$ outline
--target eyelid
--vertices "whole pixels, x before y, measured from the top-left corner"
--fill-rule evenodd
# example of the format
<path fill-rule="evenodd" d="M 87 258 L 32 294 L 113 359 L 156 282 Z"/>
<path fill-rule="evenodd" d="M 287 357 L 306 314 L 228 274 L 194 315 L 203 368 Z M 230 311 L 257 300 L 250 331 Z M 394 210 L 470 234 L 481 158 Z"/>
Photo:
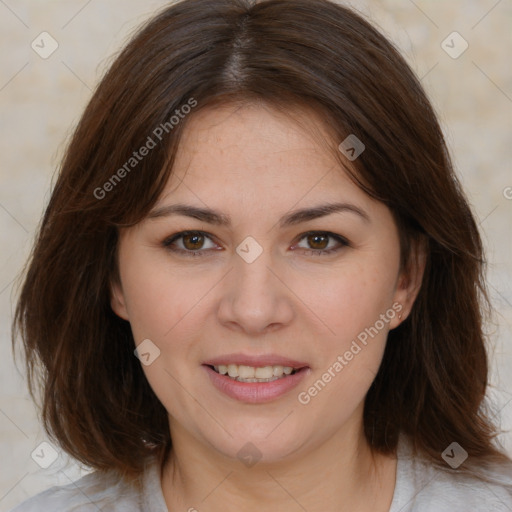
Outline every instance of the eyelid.
<path fill-rule="evenodd" d="M 207 238 L 215 243 L 216 237 L 205 231 L 199 230 L 186 230 L 177 232 L 163 240 L 162 245 L 165 248 L 173 252 L 184 254 L 188 256 L 196 256 L 206 254 L 216 249 L 199 249 L 195 251 L 191 250 L 186 250 L 179 248 L 171 249 L 171 244 L 177 240 L 191 234 L 198 234 Z M 324 254 L 332 254 L 337 252 L 342 248 L 351 246 L 350 242 L 344 237 L 338 234 L 329 231 L 317 230 L 310 230 L 297 236 L 292 247 L 308 236 L 313 235 L 322 235 L 334 239 L 339 243 L 338 247 L 327 249 L 316 249 L 298 248 L 305 251 L 319 255 Z"/>
<path fill-rule="evenodd" d="M 162 243 L 163 247 L 168 247 L 174 242 L 179 239 L 191 234 L 198 234 L 203 236 L 211 240 L 216 243 L 216 237 L 205 231 L 199 230 L 183 230 L 185 231 L 180 231 L 173 234 L 165 238 Z M 195 251 L 183 251 L 191 253 Z M 205 250 L 201 250 L 200 252 L 205 252 Z M 198 250 L 194 252 L 199 252 Z M 213 249 L 208 249 L 211 250 Z"/>
<path fill-rule="evenodd" d="M 329 231 L 317 230 L 311 230 L 301 234 L 295 239 L 300 241 L 304 238 L 311 235 L 315 235 L 319 234 L 336 240 L 342 245 L 349 246 L 350 244 L 348 240 L 344 236 Z M 318 253 L 322 250 L 317 250 Z M 311 250 L 313 249 L 308 249 Z"/>

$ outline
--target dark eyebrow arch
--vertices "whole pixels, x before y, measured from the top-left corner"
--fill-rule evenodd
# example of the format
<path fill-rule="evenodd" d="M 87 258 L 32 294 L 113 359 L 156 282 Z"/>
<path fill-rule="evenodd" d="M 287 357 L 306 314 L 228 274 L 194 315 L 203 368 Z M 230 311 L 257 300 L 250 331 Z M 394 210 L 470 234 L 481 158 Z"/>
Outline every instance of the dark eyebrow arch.
<path fill-rule="evenodd" d="M 370 218 L 366 212 L 353 204 L 347 203 L 331 203 L 309 208 L 299 209 L 285 215 L 278 221 L 281 228 L 293 226 L 308 221 L 323 217 L 334 213 L 345 212 L 356 214 L 366 223 L 371 223 Z M 158 208 L 149 213 L 148 218 L 153 219 L 166 216 L 177 215 L 187 216 L 211 224 L 221 226 L 231 226 L 231 220 L 229 216 L 220 212 L 207 208 L 202 208 L 184 204 L 174 204 Z"/>

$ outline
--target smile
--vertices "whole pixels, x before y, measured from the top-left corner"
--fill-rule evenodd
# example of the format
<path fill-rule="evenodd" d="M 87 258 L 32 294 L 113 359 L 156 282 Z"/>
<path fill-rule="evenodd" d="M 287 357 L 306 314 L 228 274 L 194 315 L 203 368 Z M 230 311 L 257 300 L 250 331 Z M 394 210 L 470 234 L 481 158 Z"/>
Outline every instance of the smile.
<path fill-rule="evenodd" d="M 278 365 L 256 367 L 232 364 L 226 365 L 209 365 L 202 365 L 215 389 L 223 395 L 241 402 L 252 404 L 258 404 L 270 402 L 285 396 L 293 389 L 297 387 L 304 378 L 312 372 L 308 366 L 297 368 Z"/>
<path fill-rule="evenodd" d="M 247 382 L 251 383 L 260 382 L 271 382 L 294 374 L 299 370 L 289 366 L 276 365 L 260 367 L 232 364 L 227 365 L 223 365 L 213 366 L 214 371 L 222 375 L 227 375 L 232 379 L 241 382 Z"/>

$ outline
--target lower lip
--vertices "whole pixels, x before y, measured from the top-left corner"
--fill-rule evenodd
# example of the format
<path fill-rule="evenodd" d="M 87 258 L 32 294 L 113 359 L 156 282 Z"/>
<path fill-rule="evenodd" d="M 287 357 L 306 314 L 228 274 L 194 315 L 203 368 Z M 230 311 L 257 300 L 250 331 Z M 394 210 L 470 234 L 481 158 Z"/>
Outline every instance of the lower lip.
<path fill-rule="evenodd" d="M 256 404 L 269 402 L 279 398 L 297 386 L 310 371 L 307 367 L 301 369 L 294 374 L 270 382 L 250 383 L 236 381 L 225 375 L 221 375 L 208 366 L 203 365 L 207 372 L 213 385 L 221 392 L 230 397 L 243 402 Z"/>

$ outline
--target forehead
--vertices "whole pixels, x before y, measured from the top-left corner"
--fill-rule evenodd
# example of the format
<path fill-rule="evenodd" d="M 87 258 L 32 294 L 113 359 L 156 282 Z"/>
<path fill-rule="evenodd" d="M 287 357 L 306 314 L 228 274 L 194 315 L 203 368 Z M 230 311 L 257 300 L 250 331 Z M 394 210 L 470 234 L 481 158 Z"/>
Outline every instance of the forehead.
<path fill-rule="evenodd" d="M 237 191 L 245 197 L 278 192 L 284 196 L 312 194 L 313 190 L 323 195 L 329 193 L 334 201 L 342 189 L 354 194 L 365 195 L 348 177 L 339 160 L 333 156 L 332 149 L 336 145 L 319 116 L 311 111 L 296 109 L 288 115 L 265 104 L 249 104 L 240 105 L 226 105 L 206 108 L 195 113 L 188 121 L 182 137 L 169 182 L 163 195 L 185 194 L 187 186 L 190 192 L 211 194 L 220 191 L 226 196 L 231 191 Z"/>

